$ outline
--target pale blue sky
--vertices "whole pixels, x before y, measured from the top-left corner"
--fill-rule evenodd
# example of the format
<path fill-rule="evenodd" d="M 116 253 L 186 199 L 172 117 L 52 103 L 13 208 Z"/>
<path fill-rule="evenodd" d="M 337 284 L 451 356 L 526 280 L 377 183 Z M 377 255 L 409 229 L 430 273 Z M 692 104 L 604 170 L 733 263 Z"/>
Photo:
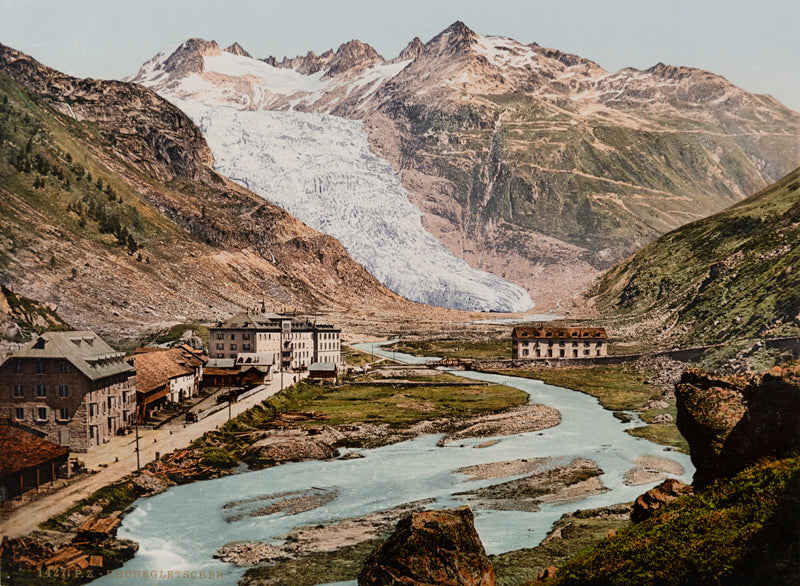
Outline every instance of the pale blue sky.
<path fill-rule="evenodd" d="M 611 72 L 629 66 L 644 69 L 658 62 L 698 67 L 722 75 L 743 89 L 756 93 L 767 93 L 800 112 L 800 3 L 796 0 L 495 0 L 291 0 L 0 0 L 0 42 L 29 54 L 49 66 L 75 76 L 118 79 L 135 74 L 141 64 L 167 46 L 194 37 L 213 39 L 225 47 L 236 40 L 255 57 L 304 55 L 309 49 L 319 53 L 355 38 L 374 46 L 385 58 L 394 58 L 415 35 L 426 41 L 458 19 L 480 34 L 507 36 L 525 43 L 534 42 L 592 59 Z"/>

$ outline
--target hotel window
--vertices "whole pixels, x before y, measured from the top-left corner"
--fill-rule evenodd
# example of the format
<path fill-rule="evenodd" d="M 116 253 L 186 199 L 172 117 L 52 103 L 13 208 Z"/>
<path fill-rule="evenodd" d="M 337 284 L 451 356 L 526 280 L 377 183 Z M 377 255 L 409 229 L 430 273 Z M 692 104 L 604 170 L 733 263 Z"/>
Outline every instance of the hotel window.
<path fill-rule="evenodd" d="M 24 408 L 15 408 L 15 419 L 20 420 L 24 420 Z"/>
<path fill-rule="evenodd" d="M 223 333 L 217 333 L 216 335 L 216 339 L 219 340 L 225 339 Z"/>
<path fill-rule="evenodd" d="M 36 396 L 39 397 L 46 397 L 46 386 L 42 384 L 38 384 L 37 387 Z"/>
<path fill-rule="evenodd" d="M 60 398 L 61 397 L 68 397 L 68 385 L 59 385 L 58 389 Z"/>
<path fill-rule="evenodd" d="M 216 345 L 216 349 L 219 350 L 224 350 L 224 343 L 217 343 Z"/>
<path fill-rule="evenodd" d="M 24 395 L 23 390 L 23 386 L 21 385 L 15 385 L 13 391 L 14 397 L 23 397 Z"/>
<path fill-rule="evenodd" d="M 41 374 L 45 372 L 44 363 L 43 361 L 39 360 L 36 364 L 36 372 L 37 374 Z"/>
<path fill-rule="evenodd" d="M 58 365 L 58 369 L 57 369 L 59 374 L 64 374 L 67 372 L 67 368 L 65 363 L 63 362 L 59 362 Z"/>
<path fill-rule="evenodd" d="M 236 338 L 236 337 L 235 333 L 232 333 L 230 337 L 231 340 L 235 340 Z"/>
<path fill-rule="evenodd" d="M 38 407 L 37 410 L 37 420 L 40 421 L 46 421 L 47 419 L 47 408 L 45 407 Z"/>
<path fill-rule="evenodd" d="M 242 335 L 242 339 L 245 340 L 249 340 L 250 338 L 250 334 L 248 333 L 243 333 Z"/>
<path fill-rule="evenodd" d="M 63 408 L 59 409 L 59 419 L 62 420 L 68 420 L 69 418 L 69 409 L 67 408 Z"/>
<path fill-rule="evenodd" d="M 246 352 L 251 350 L 250 345 L 251 344 L 243 344 L 242 346 L 242 350 Z"/>
<path fill-rule="evenodd" d="M 23 371 L 23 365 L 22 361 L 17 360 L 14 364 L 14 372 L 17 373 L 22 373 Z"/>
<path fill-rule="evenodd" d="M 237 350 L 237 345 L 235 344 L 230 344 L 230 350 L 233 351 Z"/>
<path fill-rule="evenodd" d="M 89 416 L 92 417 L 96 416 L 98 413 L 98 407 L 97 403 L 89 403 Z"/>

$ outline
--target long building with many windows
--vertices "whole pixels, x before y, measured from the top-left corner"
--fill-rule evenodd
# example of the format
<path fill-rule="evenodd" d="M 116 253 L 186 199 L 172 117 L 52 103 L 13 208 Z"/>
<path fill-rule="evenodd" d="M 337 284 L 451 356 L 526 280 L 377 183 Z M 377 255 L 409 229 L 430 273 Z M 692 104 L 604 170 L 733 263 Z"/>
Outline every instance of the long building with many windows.
<path fill-rule="evenodd" d="M 232 317 L 210 328 L 209 355 L 211 359 L 234 359 L 241 353 L 273 354 L 274 364 L 282 370 L 306 369 L 314 362 L 331 362 L 340 366 L 344 362 L 341 350 L 341 330 L 331 325 L 315 323 L 294 314 L 279 314 L 262 311 L 249 311 Z"/>
<path fill-rule="evenodd" d="M 590 358 L 608 355 L 608 337 L 605 329 L 600 327 L 558 327 L 545 324 L 543 325 L 514 327 L 512 331 L 512 359 L 519 359 L 556 358 L 567 359 Z"/>

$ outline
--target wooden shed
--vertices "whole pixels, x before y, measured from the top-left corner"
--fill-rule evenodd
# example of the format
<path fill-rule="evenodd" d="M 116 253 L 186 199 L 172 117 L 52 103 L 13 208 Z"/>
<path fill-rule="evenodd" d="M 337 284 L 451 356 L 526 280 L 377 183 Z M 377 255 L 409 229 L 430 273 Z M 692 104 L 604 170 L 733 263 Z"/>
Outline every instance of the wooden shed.
<path fill-rule="evenodd" d="M 37 489 L 45 483 L 55 481 L 61 469 L 66 469 L 69 455 L 69 449 L 44 439 L 43 435 L 31 429 L 26 429 L 8 420 L 0 420 L 0 493 L 0 503 L 19 496 L 30 489 Z"/>

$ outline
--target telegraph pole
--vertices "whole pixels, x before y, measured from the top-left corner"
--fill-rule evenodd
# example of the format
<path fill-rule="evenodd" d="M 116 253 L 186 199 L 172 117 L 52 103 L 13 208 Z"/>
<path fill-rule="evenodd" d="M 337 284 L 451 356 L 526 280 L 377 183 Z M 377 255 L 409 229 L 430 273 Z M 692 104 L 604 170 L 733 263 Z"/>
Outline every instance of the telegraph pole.
<path fill-rule="evenodd" d="M 135 433 L 136 447 L 135 447 L 137 466 L 137 472 L 140 471 L 140 461 L 139 440 L 138 417 L 137 418 L 135 428 Z"/>

